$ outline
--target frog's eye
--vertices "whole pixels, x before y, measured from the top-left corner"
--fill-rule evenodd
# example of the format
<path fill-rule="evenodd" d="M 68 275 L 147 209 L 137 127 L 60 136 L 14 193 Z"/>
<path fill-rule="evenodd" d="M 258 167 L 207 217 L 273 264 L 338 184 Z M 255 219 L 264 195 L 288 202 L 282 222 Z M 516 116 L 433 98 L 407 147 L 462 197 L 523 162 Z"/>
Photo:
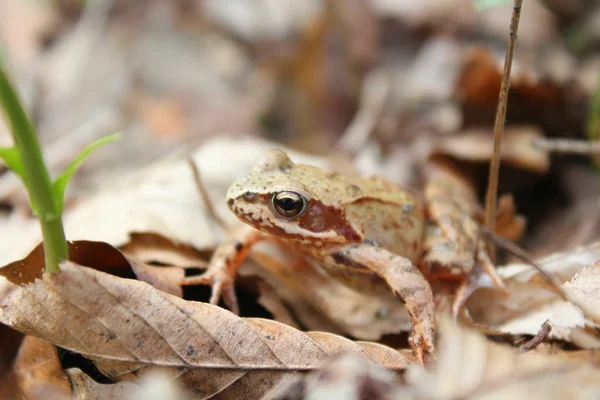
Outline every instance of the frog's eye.
<path fill-rule="evenodd" d="M 283 191 L 275 194 L 272 199 L 274 210 L 282 216 L 289 218 L 298 216 L 302 214 L 305 210 L 307 205 L 307 201 L 304 197 L 299 194 L 295 192 L 287 191 Z"/>

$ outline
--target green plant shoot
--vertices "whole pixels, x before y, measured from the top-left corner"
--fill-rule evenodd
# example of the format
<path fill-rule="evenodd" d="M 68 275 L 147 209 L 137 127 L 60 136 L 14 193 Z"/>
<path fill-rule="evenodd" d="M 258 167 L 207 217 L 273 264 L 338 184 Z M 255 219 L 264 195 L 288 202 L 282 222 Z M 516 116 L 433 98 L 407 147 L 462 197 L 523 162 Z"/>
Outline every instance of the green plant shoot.
<path fill-rule="evenodd" d="M 91 152 L 104 145 L 119 139 L 120 135 L 114 134 L 101 138 L 87 146 L 59 176 L 56 180 L 52 182 L 43 158 L 36 130 L 20 102 L 13 84 L 11 83 L 7 69 L 0 53 L 0 105 L 4 112 L 14 140 L 14 147 L 0 148 L 0 157 L 12 171 L 18 175 L 26 187 L 33 212 L 40 222 L 42 232 L 46 271 L 50 273 L 59 271 L 59 262 L 69 258 L 68 247 L 62 222 L 63 203 L 66 186 L 78 167 Z"/>

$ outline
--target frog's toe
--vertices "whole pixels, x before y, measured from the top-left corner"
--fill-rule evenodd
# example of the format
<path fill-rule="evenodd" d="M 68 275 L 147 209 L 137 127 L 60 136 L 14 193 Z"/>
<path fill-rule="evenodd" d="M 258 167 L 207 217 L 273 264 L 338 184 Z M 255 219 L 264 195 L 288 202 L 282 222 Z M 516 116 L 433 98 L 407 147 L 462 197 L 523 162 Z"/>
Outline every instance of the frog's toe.
<path fill-rule="evenodd" d="M 226 273 L 220 270 L 216 272 L 209 270 L 199 276 L 186 277 L 181 282 L 181 286 L 202 285 L 207 285 L 211 286 L 211 292 L 210 304 L 217 305 L 222 297 L 226 306 L 234 313 L 239 315 L 239 306 L 235 290 L 234 279 L 232 278 Z"/>
<path fill-rule="evenodd" d="M 435 348 L 434 342 L 435 334 L 432 330 L 414 330 L 409 339 L 409 343 L 415 354 L 415 355 L 421 364 L 425 364 L 425 354 L 427 353 L 433 355 Z"/>

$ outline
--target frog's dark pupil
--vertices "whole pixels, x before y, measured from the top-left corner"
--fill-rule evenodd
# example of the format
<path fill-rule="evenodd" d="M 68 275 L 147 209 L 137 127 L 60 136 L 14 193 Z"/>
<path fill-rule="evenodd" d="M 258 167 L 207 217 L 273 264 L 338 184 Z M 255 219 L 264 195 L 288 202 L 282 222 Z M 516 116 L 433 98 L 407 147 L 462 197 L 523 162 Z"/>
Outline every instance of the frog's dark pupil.
<path fill-rule="evenodd" d="M 283 197 L 285 198 L 280 198 L 278 201 L 280 207 L 285 211 L 292 211 L 294 210 L 301 205 L 301 201 L 297 200 L 298 199 L 293 199 L 289 197 Z"/>

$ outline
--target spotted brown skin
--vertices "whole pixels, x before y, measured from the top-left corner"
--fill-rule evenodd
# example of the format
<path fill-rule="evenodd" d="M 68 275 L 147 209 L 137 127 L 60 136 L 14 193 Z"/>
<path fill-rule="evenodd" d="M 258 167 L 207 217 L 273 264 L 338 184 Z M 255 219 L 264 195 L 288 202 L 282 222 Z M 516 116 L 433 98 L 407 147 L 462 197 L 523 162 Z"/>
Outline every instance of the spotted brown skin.
<path fill-rule="evenodd" d="M 435 326 L 434 319 L 435 307 L 431 287 L 419 268 L 423 255 L 427 255 L 429 272 L 447 255 L 443 250 L 448 242 L 434 239 L 445 229 L 449 231 L 452 239 L 454 221 L 447 218 L 452 209 L 443 203 L 436 209 L 442 220 L 449 220 L 452 224 L 433 224 L 427 217 L 424 201 L 414 193 L 384 179 L 346 176 L 328 172 L 312 166 L 293 163 L 283 151 L 274 149 L 265 153 L 247 175 L 236 180 L 229 188 L 226 197 L 230 210 L 249 226 L 238 234 L 233 243 L 226 243 L 216 252 L 204 277 L 187 278 L 185 284 L 206 283 L 213 282 L 213 302 L 217 302 L 222 290 L 227 302 L 234 306 L 233 281 L 243 253 L 263 235 L 274 236 L 297 250 L 332 276 L 355 289 L 374 293 L 387 285 L 406 306 L 413 323 L 410 343 L 419 359 L 423 362 L 425 353 L 434 351 Z M 468 252 L 477 246 L 469 235 L 466 239 L 460 230 L 457 239 L 465 241 Z M 448 271 L 464 278 L 463 271 L 455 271 L 457 265 L 450 265 Z M 219 251 L 224 247 L 230 250 Z"/>

